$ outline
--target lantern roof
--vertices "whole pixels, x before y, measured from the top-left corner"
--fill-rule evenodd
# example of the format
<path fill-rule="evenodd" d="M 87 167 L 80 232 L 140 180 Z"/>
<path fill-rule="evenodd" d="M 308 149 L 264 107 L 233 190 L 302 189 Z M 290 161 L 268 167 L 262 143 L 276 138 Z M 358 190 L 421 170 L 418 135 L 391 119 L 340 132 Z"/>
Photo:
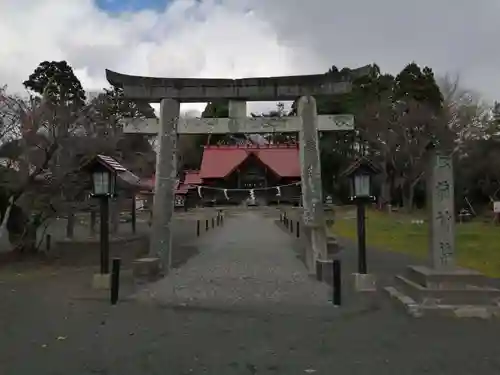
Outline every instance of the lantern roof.
<path fill-rule="evenodd" d="M 86 162 L 82 167 L 82 169 L 90 171 L 98 165 L 103 167 L 107 169 L 111 172 L 117 173 L 129 171 L 117 161 L 113 158 L 109 156 L 98 154 Z"/>
<path fill-rule="evenodd" d="M 96 169 L 103 168 L 116 175 L 118 179 L 118 185 L 124 188 L 141 188 L 142 186 L 141 179 L 122 165 L 116 160 L 109 156 L 98 154 L 92 158 L 82 165 L 82 170 L 85 170 L 90 173 Z"/>
<path fill-rule="evenodd" d="M 380 173 L 380 169 L 372 162 L 366 158 L 362 157 L 357 160 L 350 165 L 341 175 L 342 176 L 351 177 L 358 173 L 364 173 L 368 174 L 373 175 Z"/>

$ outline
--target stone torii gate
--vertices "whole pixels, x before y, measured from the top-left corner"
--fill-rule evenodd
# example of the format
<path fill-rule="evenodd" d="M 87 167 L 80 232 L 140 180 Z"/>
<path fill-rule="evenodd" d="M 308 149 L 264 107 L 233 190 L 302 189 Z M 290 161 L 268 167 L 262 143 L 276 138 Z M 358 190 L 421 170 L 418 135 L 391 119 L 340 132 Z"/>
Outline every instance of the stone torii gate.
<path fill-rule="evenodd" d="M 350 78 L 367 74 L 367 67 L 350 71 L 350 76 L 342 78 L 324 74 L 319 75 L 234 79 L 157 78 L 126 75 L 106 70 L 106 77 L 111 85 L 123 88 L 125 95 L 128 99 L 152 102 L 160 102 L 160 119 L 130 120 L 124 126 L 124 133 L 158 134 L 159 150 L 156 167 L 156 180 L 150 246 L 150 256 L 160 258 L 164 270 L 168 272 L 171 262 L 172 233 L 171 225 L 174 208 L 174 191 L 177 172 L 176 142 L 178 134 L 206 134 L 299 132 L 301 170 L 302 200 L 304 211 L 304 224 L 311 229 L 311 251 L 308 251 L 307 262 L 310 270 L 314 269 L 314 259 L 326 259 L 327 254 L 326 233 L 324 222 L 318 131 L 354 130 L 354 117 L 350 115 L 317 115 L 315 96 L 328 96 L 350 92 L 351 88 Z M 246 118 L 246 101 L 279 101 L 294 100 L 299 97 L 297 116 L 274 118 Z M 229 99 L 229 118 L 180 118 L 180 102 L 211 102 L 221 99 Z"/>

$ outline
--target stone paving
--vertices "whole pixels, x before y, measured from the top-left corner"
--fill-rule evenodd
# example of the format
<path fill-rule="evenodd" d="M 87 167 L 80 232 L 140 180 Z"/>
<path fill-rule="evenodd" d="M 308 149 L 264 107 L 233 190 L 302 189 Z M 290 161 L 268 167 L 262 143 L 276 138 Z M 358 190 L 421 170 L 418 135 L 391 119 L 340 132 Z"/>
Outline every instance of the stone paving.
<path fill-rule="evenodd" d="M 232 307 L 273 309 L 279 308 L 286 309 L 290 307 L 331 307 L 329 300 L 331 293 L 328 286 L 315 280 L 308 273 L 304 265 L 296 256 L 294 239 L 279 229 L 273 222 L 274 218 L 251 211 L 239 213 L 236 217 L 226 219 L 226 224 L 198 241 L 199 255 L 189 260 L 185 266 L 172 271 L 170 275 L 149 287 L 135 297 L 141 301 L 152 301 L 168 305 L 175 304 L 217 307 L 223 308 Z"/>

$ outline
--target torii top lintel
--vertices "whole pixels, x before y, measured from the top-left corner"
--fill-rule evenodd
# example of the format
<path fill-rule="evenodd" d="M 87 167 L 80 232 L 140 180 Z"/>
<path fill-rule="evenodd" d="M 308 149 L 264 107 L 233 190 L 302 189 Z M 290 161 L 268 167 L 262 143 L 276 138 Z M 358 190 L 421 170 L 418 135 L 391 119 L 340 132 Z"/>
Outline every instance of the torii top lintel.
<path fill-rule="evenodd" d="M 298 97 L 306 95 L 320 96 L 341 94 L 351 91 L 351 79 L 368 74 L 370 67 L 366 66 L 352 70 L 349 70 L 347 74 L 326 74 L 291 76 L 273 77 L 263 77 L 236 79 L 197 78 L 170 78 L 148 77 L 128 75 L 106 70 L 106 78 L 112 86 L 123 88 L 126 97 L 135 100 L 146 100 L 150 102 L 158 102 L 165 98 L 177 99 L 182 102 L 207 102 L 219 99 L 227 99 L 253 101 L 294 100 Z"/>

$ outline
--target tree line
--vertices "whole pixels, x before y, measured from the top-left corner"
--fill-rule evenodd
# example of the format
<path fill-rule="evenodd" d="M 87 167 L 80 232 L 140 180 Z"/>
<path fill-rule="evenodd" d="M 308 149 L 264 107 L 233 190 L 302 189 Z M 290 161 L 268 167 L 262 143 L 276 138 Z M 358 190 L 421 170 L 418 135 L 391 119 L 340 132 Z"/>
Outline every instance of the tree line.
<path fill-rule="evenodd" d="M 340 202 L 348 202 L 348 182 L 341 178 L 341 172 L 361 154 L 380 166 L 381 173 L 375 178 L 375 191 L 380 205 L 399 205 L 409 210 L 425 205 L 425 151 L 430 141 L 454 154 L 457 206 L 478 211 L 499 198 L 500 184 L 500 104 L 490 106 L 482 104 L 480 96 L 461 87 L 458 78 L 449 76 L 436 78 L 431 68 L 419 66 L 412 61 L 396 75 L 385 74 L 376 64 L 370 65 L 369 74 L 353 79 L 353 91 L 344 95 L 317 98 L 318 114 L 355 114 L 356 132 L 324 132 L 320 138 L 320 145 L 324 191 Z M 83 160 L 99 153 L 113 156 L 139 176 L 152 176 L 155 166 L 154 139 L 143 135 L 123 134 L 121 119 L 133 117 L 155 117 L 154 111 L 149 104 L 126 100 L 120 88 L 106 88 L 96 96 L 88 99 L 80 82 L 66 61 L 43 61 L 24 82 L 29 96 L 10 94 L 6 87 L 0 88 L 0 208 L 2 215 L 1 234 L 7 231 L 12 238 L 30 238 L 39 224 L 53 216 L 78 210 L 88 188 L 83 182 L 80 167 Z M 178 145 L 180 169 L 199 169 L 203 144 L 232 143 L 249 139 L 244 135 L 219 135 L 189 136 L 180 136 Z M 228 117 L 228 101 L 207 103 L 201 117 Z M 262 138 L 269 143 L 295 142 L 298 136 L 293 134 L 266 134 Z M 280 102 L 276 110 L 251 116 L 295 116 L 295 102 L 288 112 Z M 333 66 L 324 74 L 339 76 L 347 75 L 350 71 Z M 18 241 L 21 250 L 32 247 L 32 242 Z"/>
<path fill-rule="evenodd" d="M 99 154 L 105 154 L 117 158 L 133 172 L 141 176 L 150 176 L 154 173 L 155 157 L 151 139 L 141 135 L 123 134 L 121 120 L 128 117 L 154 117 L 154 109 L 147 103 L 136 103 L 124 98 L 120 88 L 107 88 L 93 98 L 88 99 L 80 82 L 66 61 L 43 61 L 23 83 L 29 94 L 24 96 L 9 93 L 6 87 L 0 87 L 0 211 L 2 215 L 0 235 L 4 242 L 7 236 L 20 252 L 36 251 L 37 245 L 35 241 L 37 228 L 47 220 L 60 215 L 70 218 L 88 204 L 89 178 L 81 173 L 81 165 L 87 159 Z"/>
<path fill-rule="evenodd" d="M 500 181 L 499 146 L 500 104 L 490 106 L 482 102 L 480 95 L 461 86 L 459 78 L 451 76 L 435 77 L 432 69 L 412 62 L 407 65 L 396 75 L 383 73 L 378 65 L 372 64 L 368 74 L 354 79 L 352 92 L 338 96 L 317 98 L 317 114 L 355 114 L 355 132 L 326 132 L 320 135 L 320 145 L 324 193 L 336 198 L 338 202 L 347 203 L 349 196 L 348 181 L 340 177 L 343 171 L 357 158 L 364 155 L 380 167 L 381 173 L 375 179 L 375 190 L 379 206 L 399 206 L 409 210 L 425 206 L 425 178 L 426 150 L 430 143 L 453 154 L 455 164 L 457 208 L 477 212 L 486 208 L 491 210 L 491 202 L 499 199 Z M 196 136 L 183 141 L 184 147 L 191 151 L 185 161 L 188 167 L 196 167 L 201 157 L 200 145 L 233 142 L 226 136 Z M 228 117 L 228 102 L 209 102 L 201 117 Z M 294 102 L 288 114 L 280 103 L 275 111 L 252 116 L 292 116 L 296 114 Z M 264 136 L 268 141 L 286 142 L 296 140 L 296 135 L 273 134 Z M 332 66 L 325 74 L 344 75 L 350 71 Z"/>

